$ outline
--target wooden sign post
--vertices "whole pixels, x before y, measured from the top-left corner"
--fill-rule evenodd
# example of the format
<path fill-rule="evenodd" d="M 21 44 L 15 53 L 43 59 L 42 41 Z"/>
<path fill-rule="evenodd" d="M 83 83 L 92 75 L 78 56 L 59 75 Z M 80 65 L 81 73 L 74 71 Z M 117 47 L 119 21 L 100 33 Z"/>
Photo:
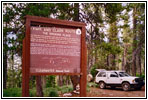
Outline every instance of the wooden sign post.
<path fill-rule="evenodd" d="M 22 96 L 24 97 L 28 97 L 29 95 L 29 77 L 32 75 L 80 75 L 80 96 L 85 98 L 86 94 L 86 68 L 86 54 L 85 33 L 85 25 L 84 23 L 68 21 L 63 20 L 51 19 L 42 17 L 30 16 L 26 15 L 26 33 L 25 38 L 23 41 L 23 55 L 22 80 Z"/>

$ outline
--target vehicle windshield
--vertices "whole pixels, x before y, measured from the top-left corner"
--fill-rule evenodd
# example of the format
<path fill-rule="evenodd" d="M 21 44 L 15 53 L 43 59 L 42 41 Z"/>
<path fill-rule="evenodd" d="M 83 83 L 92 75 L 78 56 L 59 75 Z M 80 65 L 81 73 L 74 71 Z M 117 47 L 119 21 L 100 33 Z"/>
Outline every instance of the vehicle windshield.
<path fill-rule="evenodd" d="M 130 75 L 124 72 L 119 72 L 119 76 L 122 77 L 129 77 Z"/>

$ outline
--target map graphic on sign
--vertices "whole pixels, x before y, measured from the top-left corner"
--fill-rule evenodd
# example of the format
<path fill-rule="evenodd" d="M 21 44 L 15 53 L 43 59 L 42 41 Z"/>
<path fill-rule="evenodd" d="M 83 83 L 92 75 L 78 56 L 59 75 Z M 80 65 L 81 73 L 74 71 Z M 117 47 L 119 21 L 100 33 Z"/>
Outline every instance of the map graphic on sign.
<path fill-rule="evenodd" d="M 31 62 L 30 73 L 63 73 L 61 72 L 68 73 L 80 73 L 80 58 L 81 52 L 80 54 L 81 40 L 81 30 L 76 28 L 68 28 L 50 27 L 31 27 L 31 31 L 30 50 L 30 58 Z M 78 36 L 76 32 L 80 32 Z"/>

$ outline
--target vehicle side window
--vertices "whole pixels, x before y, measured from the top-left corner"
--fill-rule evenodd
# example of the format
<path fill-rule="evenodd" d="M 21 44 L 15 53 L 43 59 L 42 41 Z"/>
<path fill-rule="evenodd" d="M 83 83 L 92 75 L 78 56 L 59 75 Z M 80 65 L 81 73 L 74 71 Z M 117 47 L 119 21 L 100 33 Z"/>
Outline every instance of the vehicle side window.
<path fill-rule="evenodd" d="M 110 77 L 118 77 L 117 73 L 113 72 L 110 74 Z"/>
<path fill-rule="evenodd" d="M 106 77 L 106 73 L 104 72 L 100 72 L 98 75 L 98 77 Z"/>
<path fill-rule="evenodd" d="M 120 73 L 119 74 L 120 77 L 124 77 L 124 75 Z"/>

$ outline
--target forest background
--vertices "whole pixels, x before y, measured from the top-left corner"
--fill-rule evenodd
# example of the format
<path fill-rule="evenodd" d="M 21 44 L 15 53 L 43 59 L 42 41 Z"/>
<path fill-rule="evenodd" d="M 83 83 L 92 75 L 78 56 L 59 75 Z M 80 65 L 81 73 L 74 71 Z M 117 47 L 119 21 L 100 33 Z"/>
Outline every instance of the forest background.
<path fill-rule="evenodd" d="M 66 20 L 73 21 L 77 21 L 86 23 L 86 33 L 87 55 L 87 74 L 92 74 L 94 77 L 96 73 L 96 69 L 119 70 L 124 70 L 128 73 L 134 76 L 138 76 L 143 77 L 145 76 L 145 18 L 145 3 L 98 3 L 37 3 L 25 3 L 3 3 L 3 35 L 2 33 L 3 39 L 3 74 L 3 82 L 4 96 L 21 96 L 22 76 L 22 42 L 25 36 L 25 16 L 28 15 L 45 17 Z M 40 77 L 32 76 L 30 79 L 30 96 L 58 96 L 57 90 L 63 93 L 75 89 L 78 82 L 78 76 L 46 76 Z M 39 84 L 35 85 L 38 80 Z"/>

